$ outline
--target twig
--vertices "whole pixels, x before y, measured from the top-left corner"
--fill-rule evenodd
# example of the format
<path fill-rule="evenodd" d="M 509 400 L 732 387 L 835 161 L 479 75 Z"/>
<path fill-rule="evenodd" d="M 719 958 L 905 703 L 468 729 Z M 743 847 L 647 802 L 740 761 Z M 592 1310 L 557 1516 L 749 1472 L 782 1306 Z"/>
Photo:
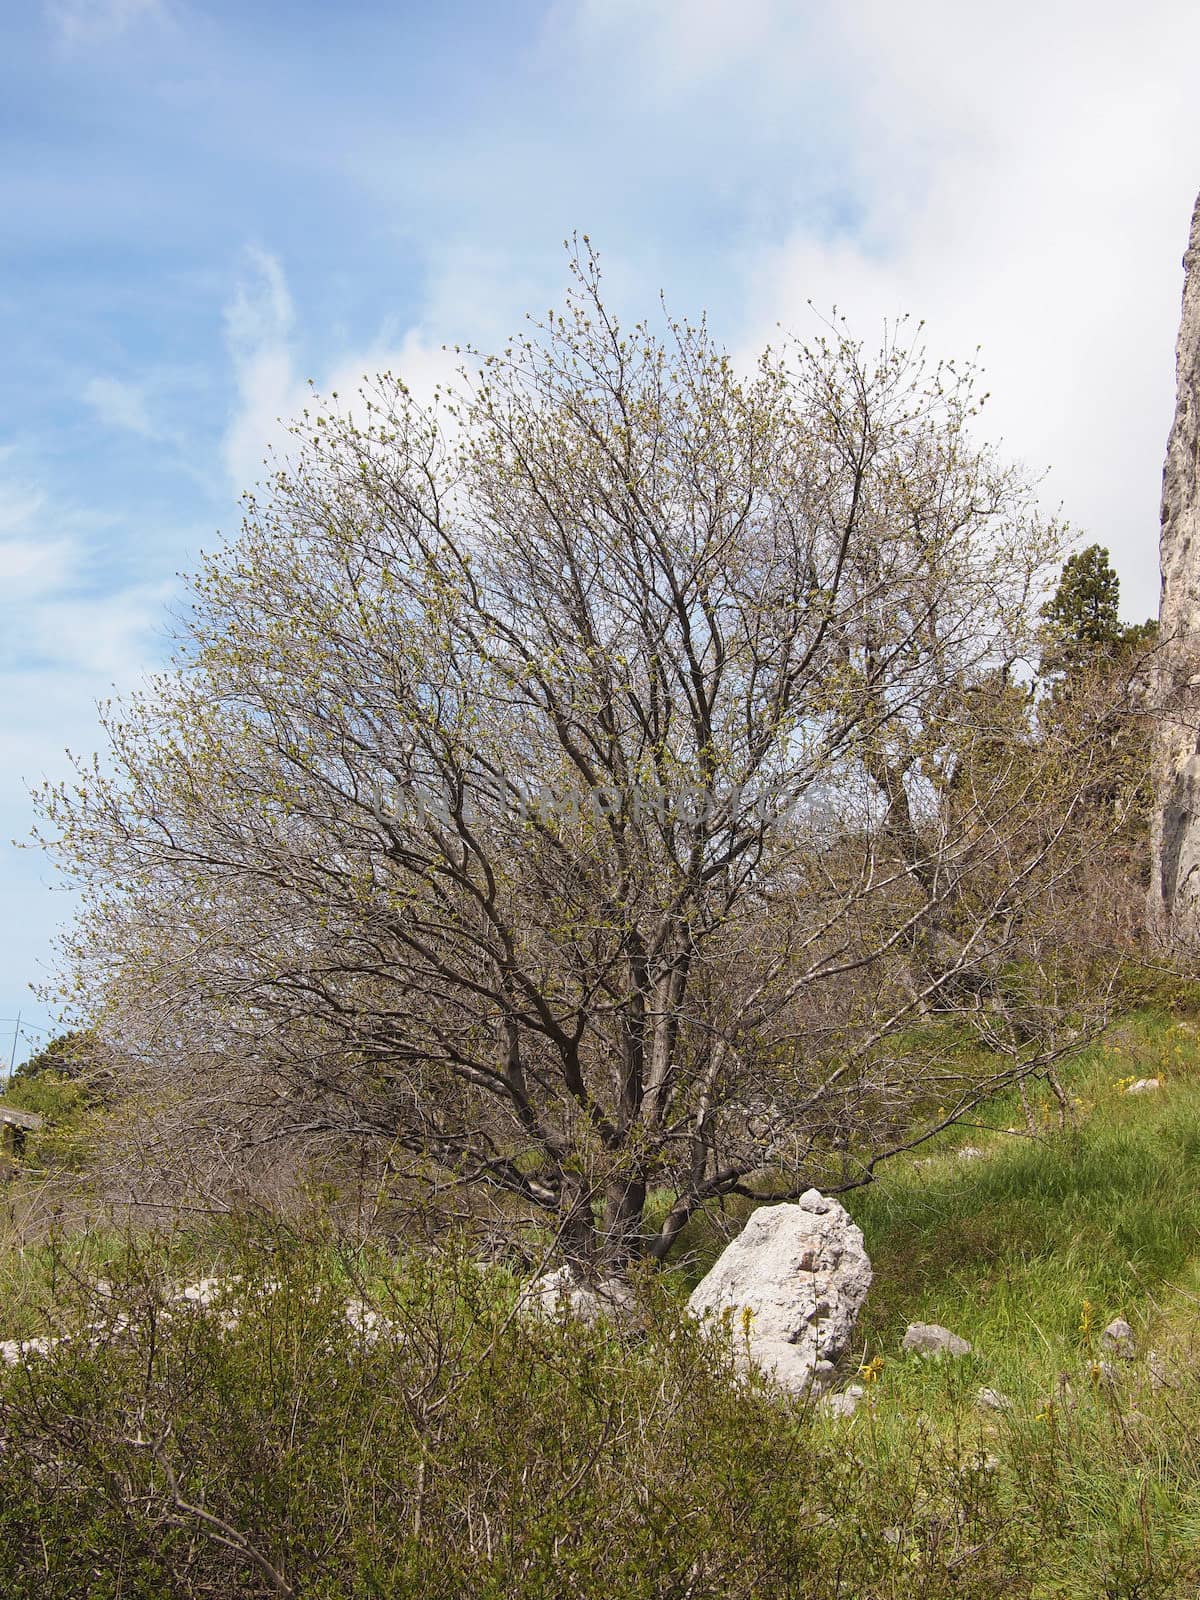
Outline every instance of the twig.
<path fill-rule="evenodd" d="M 278 1594 L 294 1600 L 295 1591 L 278 1569 L 248 1541 L 242 1533 L 222 1518 L 202 1507 L 188 1501 L 181 1494 L 176 1474 L 159 1441 L 152 1445 L 154 1457 L 165 1474 L 176 1511 L 183 1517 L 192 1517 L 204 1525 L 209 1538 L 241 1555 L 253 1563 L 267 1579 Z"/>

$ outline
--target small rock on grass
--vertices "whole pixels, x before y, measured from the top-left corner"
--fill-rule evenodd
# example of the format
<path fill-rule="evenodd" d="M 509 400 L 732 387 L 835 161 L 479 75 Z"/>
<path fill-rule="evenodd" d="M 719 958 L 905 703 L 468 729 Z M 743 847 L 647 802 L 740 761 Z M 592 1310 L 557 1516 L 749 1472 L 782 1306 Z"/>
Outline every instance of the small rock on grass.
<path fill-rule="evenodd" d="M 902 1350 L 918 1354 L 924 1358 L 936 1358 L 944 1356 L 961 1357 L 971 1353 L 971 1344 L 947 1329 L 938 1325 L 918 1322 L 909 1325 L 902 1341 Z"/>
<path fill-rule="evenodd" d="M 999 1391 L 989 1387 L 981 1387 L 978 1391 L 976 1397 L 976 1403 L 981 1409 L 999 1412 L 1011 1410 L 1013 1402 L 1008 1396 Z"/>
<path fill-rule="evenodd" d="M 34 1336 L 23 1339 L 13 1339 L 0 1341 L 0 1361 L 7 1365 L 14 1366 L 19 1365 L 22 1360 L 30 1356 L 46 1356 L 52 1351 L 59 1341 L 51 1336 Z"/>
<path fill-rule="evenodd" d="M 630 1319 L 636 1312 L 636 1302 L 629 1286 L 614 1277 L 591 1284 L 585 1283 L 567 1264 L 558 1269 L 545 1273 L 526 1287 L 520 1299 L 521 1309 L 534 1317 L 553 1318 L 557 1316 L 572 1317 L 586 1324 L 592 1324 L 603 1318 Z"/>
<path fill-rule="evenodd" d="M 215 1276 L 201 1278 L 195 1282 L 185 1285 L 174 1294 L 173 1299 L 175 1303 L 206 1309 L 212 1308 L 218 1300 L 229 1293 L 232 1286 L 232 1281 Z"/>
<path fill-rule="evenodd" d="M 1132 1360 L 1136 1351 L 1132 1327 L 1124 1319 L 1116 1318 L 1101 1332 L 1100 1343 L 1107 1353 L 1116 1355 L 1127 1360 Z"/>
<path fill-rule="evenodd" d="M 853 1416 L 861 1402 L 867 1397 L 867 1389 L 861 1384 L 851 1384 L 843 1390 L 828 1394 L 821 1399 L 820 1408 L 831 1415 L 843 1418 Z"/>
<path fill-rule="evenodd" d="M 398 1331 L 395 1324 L 380 1312 L 359 1297 L 348 1301 L 344 1308 L 344 1318 L 351 1332 L 361 1337 L 365 1345 L 373 1345 L 385 1338 L 396 1338 Z"/>

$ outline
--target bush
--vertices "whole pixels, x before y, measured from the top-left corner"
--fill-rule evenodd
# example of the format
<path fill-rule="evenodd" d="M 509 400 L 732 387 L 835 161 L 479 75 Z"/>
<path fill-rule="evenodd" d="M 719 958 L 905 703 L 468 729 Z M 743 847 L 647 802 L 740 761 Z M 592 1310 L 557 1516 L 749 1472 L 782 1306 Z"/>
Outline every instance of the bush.
<path fill-rule="evenodd" d="M 3 1105 L 36 1114 L 43 1119 L 43 1127 L 28 1136 L 23 1153 L 25 1161 L 34 1166 L 73 1170 L 83 1165 L 91 1152 L 100 1114 L 93 1095 L 85 1081 L 45 1069 L 34 1076 L 12 1079 L 3 1097 Z"/>
<path fill-rule="evenodd" d="M 963 1373 L 922 1371 L 939 1424 L 874 1408 L 847 1423 L 736 1378 L 728 1342 L 700 1334 L 658 1283 L 645 1285 L 638 1327 L 545 1322 L 517 1314 L 514 1280 L 462 1257 L 416 1253 L 400 1261 L 283 1229 L 240 1227 L 221 1241 L 221 1275 L 183 1302 L 179 1284 L 213 1264 L 211 1238 L 125 1243 L 99 1286 L 79 1245 L 32 1259 L 19 1332 L 52 1322 L 69 1338 L 0 1372 L 0 1593 L 48 1599 L 211 1596 L 525 1597 L 732 1597 L 1035 1596 L 1038 1574 L 1084 1550 L 1097 1587 L 1059 1593 L 1167 1596 L 1178 1572 L 1152 1478 L 1156 1450 L 1191 1425 L 1183 1417 L 1155 1441 L 1130 1434 L 1121 1444 L 1130 1482 L 1143 1484 L 1143 1509 L 1098 1528 L 1087 1499 L 1099 1441 L 1118 1429 L 1118 1402 L 1090 1396 L 1087 1417 L 1048 1427 L 1045 1419 L 979 1420 Z M 1196 1488 L 1191 1445 L 1173 1470 Z"/>

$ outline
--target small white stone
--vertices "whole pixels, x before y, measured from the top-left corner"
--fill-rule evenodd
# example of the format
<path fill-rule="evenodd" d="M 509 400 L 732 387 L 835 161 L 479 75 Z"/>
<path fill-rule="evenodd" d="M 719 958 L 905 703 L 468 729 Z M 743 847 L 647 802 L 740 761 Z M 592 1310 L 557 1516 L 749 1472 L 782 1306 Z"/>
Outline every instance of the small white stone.
<path fill-rule="evenodd" d="M 366 1345 L 373 1345 L 382 1338 L 392 1336 L 395 1332 L 395 1325 L 378 1311 L 361 1299 L 351 1299 L 346 1305 L 344 1312 L 345 1319 L 352 1332 L 361 1336 Z"/>
<path fill-rule="evenodd" d="M 1001 1392 L 989 1387 L 982 1387 L 977 1391 L 976 1403 L 982 1409 L 1000 1412 L 1010 1410 L 1013 1404 L 1010 1398 Z"/>
<path fill-rule="evenodd" d="M 820 1408 L 831 1415 L 843 1418 L 853 1416 L 860 1403 L 866 1398 L 867 1392 L 863 1385 L 853 1384 L 843 1390 L 825 1395 L 820 1402 Z"/>
<path fill-rule="evenodd" d="M 17 1366 L 23 1359 L 33 1356 L 45 1356 L 53 1350 L 59 1341 L 51 1336 L 34 1336 L 27 1339 L 13 1339 L 0 1341 L 0 1361 L 9 1366 Z"/>
<path fill-rule="evenodd" d="M 961 1357 L 971 1353 L 971 1344 L 940 1325 L 917 1322 L 909 1325 L 902 1340 L 902 1349 L 919 1355 L 923 1358 L 939 1358 L 943 1356 Z"/>
<path fill-rule="evenodd" d="M 1100 1338 L 1101 1345 L 1109 1352 L 1128 1360 L 1133 1358 L 1135 1353 L 1135 1342 L 1132 1328 L 1124 1319 L 1116 1318 L 1102 1332 Z"/>
<path fill-rule="evenodd" d="M 1127 1087 L 1125 1091 L 1126 1095 L 1139 1095 L 1159 1090 L 1161 1086 L 1161 1080 L 1156 1078 L 1140 1079 Z"/>
<path fill-rule="evenodd" d="M 583 1281 L 568 1264 L 545 1273 L 527 1286 L 520 1297 L 519 1306 L 522 1311 L 541 1317 L 572 1317 L 590 1325 L 603 1317 L 625 1319 L 632 1316 L 636 1308 L 634 1296 L 628 1285 L 616 1278 L 604 1279 L 592 1284 Z"/>
<path fill-rule="evenodd" d="M 1149 1371 L 1152 1388 L 1156 1391 L 1175 1388 L 1177 1384 L 1175 1376 L 1164 1358 L 1156 1350 L 1149 1350 L 1147 1354 L 1147 1366 Z"/>
<path fill-rule="evenodd" d="M 176 1293 L 175 1299 L 180 1302 L 208 1309 L 219 1299 L 229 1286 L 225 1280 L 218 1277 L 205 1277 L 191 1284 L 186 1285 Z"/>

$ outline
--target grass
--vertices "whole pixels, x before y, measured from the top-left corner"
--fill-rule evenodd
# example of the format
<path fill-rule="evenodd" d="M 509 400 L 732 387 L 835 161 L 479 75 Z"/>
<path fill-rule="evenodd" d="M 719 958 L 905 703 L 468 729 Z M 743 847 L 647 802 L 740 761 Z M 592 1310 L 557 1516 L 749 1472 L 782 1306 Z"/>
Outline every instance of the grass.
<path fill-rule="evenodd" d="M 395 1258 L 343 1245 L 328 1229 L 244 1224 L 153 1239 L 96 1233 L 60 1238 L 42 1250 L 0 1252 L 0 1338 L 56 1327 L 77 1336 L 0 1374 L 0 1594 L 40 1597 L 324 1596 L 769 1597 L 791 1600 L 985 1600 L 1181 1600 L 1200 1591 L 1200 1043 L 1191 1023 L 1150 1011 L 1132 1017 L 1070 1070 L 1077 1124 L 1062 1130 L 1050 1091 L 1033 1091 L 1034 1136 L 1017 1101 L 994 1105 L 984 1126 L 947 1133 L 848 1198 L 877 1271 L 853 1362 L 872 1374 L 868 1401 L 847 1421 L 736 1380 L 729 1350 L 701 1338 L 680 1311 L 687 1269 L 646 1286 L 638 1329 L 544 1324 L 514 1314 L 516 1284 L 459 1256 Z M 909 1320 L 941 1322 L 972 1342 L 971 1356 L 942 1364 L 900 1354 Z M 171 1300 L 180 1283 L 216 1269 L 231 1280 L 214 1305 L 182 1311 Z M 1100 1331 L 1117 1315 L 1134 1327 L 1136 1356 L 1125 1362 L 1104 1350 Z M 389 1326 L 370 1339 L 344 1315 L 349 1297 L 368 1299 Z M 1160 1077 L 1156 1094 L 1125 1095 L 1130 1077 Z M 980 1409 L 981 1386 L 1005 1396 L 1005 1410 Z"/>
<path fill-rule="evenodd" d="M 951 1323 L 982 1350 L 1019 1357 L 1023 1370 L 1043 1376 L 1077 1356 L 1085 1302 L 1097 1333 L 1113 1317 L 1124 1316 L 1152 1341 L 1189 1322 L 1200 1257 L 1200 1063 L 1194 1034 L 1153 1015 L 1141 1015 L 1078 1061 L 1067 1084 L 1076 1106 L 1077 1126 L 1058 1129 L 1057 1104 L 1048 1092 L 1033 1099 L 1039 1137 L 1027 1137 L 1023 1117 L 1012 1103 L 993 1107 L 989 1129 L 949 1134 L 925 1156 L 895 1162 L 870 1188 L 847 1197 L 849 1207 L 863 1230 L 877 1274 L 861 1329 L 872 1351 L 885 1355 L 910 1319 Z M 1133 1077 L 1159 1077 L 1162 1089 L 1134 1097 L 1123 1091 Z M 983 1159 L 963 1161 L 956 1152 L 968 1144 L 983 1151 Z"/>
<path fill-rule="evenodd" d="M 876 1278 L 860 1326 L 862 1359 L 877 1373 L 868 1427 L 893 1448 L 910 1436 L 914 1417 L 943 1437 L 966 1437 L 994 1467 L 1015 1515 L 1030 1516 L 1040 1502 L 1054 1508 L 1031 1592 L 1039 1596 L 1194 1594 L 1200 1584 L 1200 1059 L 1193 1024 L 1147 1012 L 1132 1018 L 1075 1064 L 1067 1080 L 1077 1124 L 1060 1128 L 1057 1101 L 1047 1092 L 1033 1098 L 1037 1137 L 1029 1137 L 1023 1112 L 1014 1101 L 993 1106 L 987 1127 L 949 1133 L 927 1153 L 895 1162 L 872 1187 L 847 1198 L 875 1265 Z M 961 1362 L 931 1366 L 899 1352 L 903 1330 L 915 1319 L 943 1324 L 970 1341 L 973 1354 Z M 1101 1330 L 1118 1316 L 1134 1329 L 1137 1356 L 1127 1364 L 1105 1348 Z M 979 1412 L 975 1396 L 984 1385 L 1012 1402 L 1003 1414 Z M 1125 1091 L 1132 1079 L 1153 1077 L 1163 1085 L 1157 1092 L 1131 1097 Z M 967 1144 L 984 1153 L 965 1161 L 958 1153 Z M 1169 1386 L 1158 1388 L 1154 1372 L 1169 1376 Z"/>

